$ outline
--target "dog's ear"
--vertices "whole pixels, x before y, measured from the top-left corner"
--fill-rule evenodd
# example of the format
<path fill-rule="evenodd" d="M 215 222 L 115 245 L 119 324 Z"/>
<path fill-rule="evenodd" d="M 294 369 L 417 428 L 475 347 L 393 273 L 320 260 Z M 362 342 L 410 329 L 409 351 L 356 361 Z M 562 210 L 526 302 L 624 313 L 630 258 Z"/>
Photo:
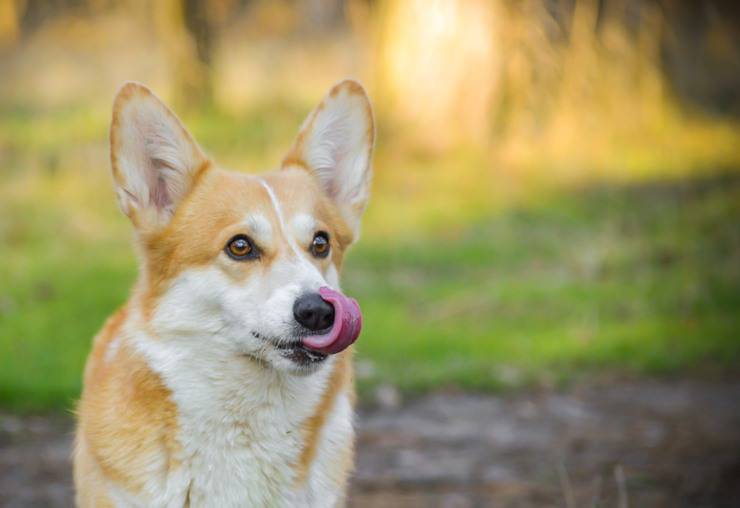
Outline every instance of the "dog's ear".
<path fill-rule="evenodd" d="M 139 229 L 156 230 L 166 225 L 180 202 L 190 190 L 200 172 L 205 171 L 209 165 L 209 161 L 175 115 L 146 87 L 135 83 L 126 83 L 115 97 L 110 136 L 112 168 L 115 188 L 120 208 Z"/>
<path fill-rule="evenodd" d="M 337 205 L 344 219 L 357 236 L 361 216 L 368 200 L 371 175 L 371 158 L 374 139 L 374 125 L 371 105 L 363 87 L 355 81 L 347 80 L 334 86 L 320 104 L 306 119 L 293 146 L 283 161 L 282 168 L 303 167 L 316 176 L 324 191 Z"/>

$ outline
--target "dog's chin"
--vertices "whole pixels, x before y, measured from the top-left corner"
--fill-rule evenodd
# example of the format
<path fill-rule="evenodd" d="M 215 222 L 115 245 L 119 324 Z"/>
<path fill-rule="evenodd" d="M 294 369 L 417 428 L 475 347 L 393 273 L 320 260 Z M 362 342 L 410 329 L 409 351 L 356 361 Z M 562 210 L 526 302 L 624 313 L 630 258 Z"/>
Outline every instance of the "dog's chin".
<path fill-rule="evenodd" d="M 271 340 L 269 346 L 262 350 L 259 356 L 247 354 L 265 366 L 274 368 L 276 370 L 302 376 L 309 375 L 317 371 L 327 363 L 328 355 L 310 350 L 306 348 L 299 342 L 274 344 Z"/>

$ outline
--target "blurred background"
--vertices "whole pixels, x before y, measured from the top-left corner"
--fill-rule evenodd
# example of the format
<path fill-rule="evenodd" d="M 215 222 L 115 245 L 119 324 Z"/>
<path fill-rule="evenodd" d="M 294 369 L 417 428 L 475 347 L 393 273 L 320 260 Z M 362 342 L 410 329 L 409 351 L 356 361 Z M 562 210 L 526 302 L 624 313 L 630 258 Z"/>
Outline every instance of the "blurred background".
<path fill-rule="evenodd" d="M 68 456 L 70 419 L 91 339 L 108 315 L 124 302 L 137 273 L 130 224 L 116 207 L 110 179 L 107 136 L 112 96 L 125 80 L 143 81 L 173 107 L 209 154 L 225 168 L 253 172 L 276 167 L 303 119 L 334 82 L 350 76 L 363 81 L 375 105 L 378 128 L 373 193 L 361 238 L 346 262 L 343 287 L 360 301 L 367 324 L 357 347 L 357 375 L 361 404 L 358 468 L 350 506 L 737 506 L 740 501 L 740 43 L 740 5 L 730 0 L 160 0 L 0 0 L 0 506 L 69 506 Z"/>

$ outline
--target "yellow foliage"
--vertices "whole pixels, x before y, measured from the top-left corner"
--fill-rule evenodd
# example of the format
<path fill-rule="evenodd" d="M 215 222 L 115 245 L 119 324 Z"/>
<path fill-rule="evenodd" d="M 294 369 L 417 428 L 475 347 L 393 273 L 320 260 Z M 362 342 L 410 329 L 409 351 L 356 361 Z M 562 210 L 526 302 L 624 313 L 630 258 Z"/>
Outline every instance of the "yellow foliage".
<path fill-rule="evenodd" d="M 665 20 L 657 5 L 643 5 L 637 27 L 630 30 L 625 23 L 625 4 L 613 1 L 597 21 L 597 0 L 576 1 L 571 15 L 559 20 L 538 0 L 482 2 L 457 0 L 430 1 L 388 2 L 380 12 L 379 89 L 385 112 L 397 123 L 401 143 L 411 143 L 428 150 L 464 146 L 491 149 L 492 160 L 512 171 L 539 172 L 567 180 L 596 175 L 618 178 L 692 170 L 705 165 L 733 166 L 740 162 L 738 125 L 687 113 L 672 94 L 660 65 L 660 42 Z"/>

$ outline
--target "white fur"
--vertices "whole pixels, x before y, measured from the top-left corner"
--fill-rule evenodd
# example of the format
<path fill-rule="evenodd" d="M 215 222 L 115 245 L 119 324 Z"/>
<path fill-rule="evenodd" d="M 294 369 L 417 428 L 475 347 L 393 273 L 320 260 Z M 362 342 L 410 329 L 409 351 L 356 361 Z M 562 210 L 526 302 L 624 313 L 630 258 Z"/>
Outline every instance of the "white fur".
<path fill-rule="evenodd" d="M 327 286 L 338 289 L 338 273 L 334 264 L 318 265 L 302 245 L 308 245 L 317 225 L 316 218 L 306 214 L 286 217 L 276 193 L 264 179 L 258 179 L 270 198 L 272 208 L 245 216 L 243 224 L 261 243 L 272 244 L 284 238 L 290 249 L 240 283 L 228 274 L 233 260 L 223 252 L 208 266 L 188 269 L 178 275 L 159 298 L 149 319 L 144 320 L 140 302 L 133 298 L 127 320 L 105 355 L 105 361 L 115 361 L 116 352 L 123 346 L 137 350 L 170 391 L 178 416 L 178 466 L 170 471 L 168 457 L 156 456 L 138 473 L 150 478 L 140 493 L 127 492 L 119 485 L 109 482 L 107 491 L 116 506 L 155 507 L 332 507 L 344 502 L 336 468 L 353 443 L 352 408 L 347 390 L 338 393 L 318 437 L 317 451 L 304 484 L 296 484 L 295 474 L 304 442 L 301 426 L 316 410 L 329 380 L 336 356 L 308 367 L 299 367 L 276 345 L 293 333 L 293 304 L 300 294 Z M 124 103 L 119 111 L 117 159 L 120 176 L 116 189 L 121 207 L 127 215 L 154 216 L 159 225 L 168 220 L 192 183 L 192 174 L 205 158 L 176 118 L 152 95 L 130 84 L 138 95 Z M 356 231 L 368 193 L 372 122 L 362 95 L 352 94 L 344 86 L 307 120 L 305 159 Z M 80 446 L 87 446 L 83 435 Z"/>
<path fill-rule="evenodd" d="M 308 245 L 312 240 L 315 233 L 319 228 L 316 218 L 308 214 L 301 214 L 299 213 L 294 216 L 290 222 L 288 232 L 292 234 L 298 241 L 301 245 Z"/>
<path fill-rule="evenodd" d="M 116 356 L 120 348 L 122 342 L 120 337 L 117 337 L 109 343 L 105 352 L 104 359 L 105 363 L 110 363 Z"/>
<path fill-rule="evenodd" d="M 294 247 L 290 255 L 275 261 L 269 270 L 238 284 L 227 276 L 222 265 L 235 262 L 224 254 L 215 265 L 186 271 L 176 278 L 161 299 L 150 321 L 150 327 L 157 335 L 152 337 L 135 324 L 138 318 L 133 314 L 125 331 L 126 338 L 144 357 L 170 390 L 179 415 L 179 441 L 182 445 L 181 468 L 164 477 L 154 474 L 163 464 L 152 464 L 153 474 L 142 498 L 112 489 L 121 506 L 181 506 L 188 495 L 192 506 L 295 506 L 320 507 L 335 506 L 341 499 L 332 470 L 352 440 L 351 407 L 346 393 L 340 393 L 320 437 L 318 453 L 304 485 L 294 490 L 285 488 L 295 483 L 293 464 L 298 462 L 303 443 L 300 424 L 313 414 L 325 389 L 334 360 L 332 356 L 317 368 L 303 372 L 281 354 L 265 337 L 282 337 L 290 333 L 293 302 L 302 292 L 323 286 L 337 286 L 337 273 L 333 265 L 325 277 L 298 247 L 291 231 L 286 229 L 280 203 L 269 185 L 265 183 L 283 234 Z M 253 226 L 263 221 L 252 215 L 247 221 Z M 304 216 L 297 224 L 309 224 Z"/>
<path fill-rule="evenodd" d="M 182 346 L 141 338 L 135 341 L 138 350 L 144 354 L 153 368 L 158 371 L 173 394 L 174 403 L 178 406 L 183 465 L 163 484 L 153 479 L 150 498 L 142 502 L 141 506 L 181 506 L 188 495 L 192 506 L 309 506 L 322 507 L 335 505 L 337 487 L 326 472 L 353 436 L 349 415 L 349 408 L 339 400 L 327 421 L 318 458 L 311 470 L 305 487 L 295 490 L 286 487 L 295 484 L 293 464 L 297 463 L 302 446 L 301 423 L 312 414 L 326 385 L 330 364 L 308 377 L 298 377 L 246 360 L 239 362 L 228 352 L 206 340 L 182 353 Z M 332 436 L 330 444 L 324 436 Z"/>
<path fill-rule="evenodd" d="M 203 154 L 176 117 L 153 94 L 149 93 L 128 101 L 115 113 L 118 117 L 116 136 L 118 140 L 115 155 L 120 176 L 123 181 L 116 181 L 116 192 L 120 209 L 130 217 L 134 211 L 140 217 L 153 217 L 157 224 L 165 223 L 171 216 L 177 204 L 186 192 L 190 184 L 190 177 L 205 160 Z"/>
<path fill-rule="evenodd" d="M 262 214 L 256 213 L 248 216 L 245 220 L 245 224 L 252 232 L 256 236 L 260 238 L 263 242 L 270 243 L 273 241 L 272 232 L 272 227 L 269 220 Z"/>
<path fill-rule="evenodd" d="M 334 96 L 328 95 L 323 102 L 323 107 L 316 109 L 306 120 L 302 128 L 303 144 L 299 155 L 316 175 L 325 191 L 335 202 L 342 212 L 344 218 L 358 236 L 360 217 L 369 197 L 371 174 L 371 155 L 374 138 L 374 128 L 373 119 L 370 115 L 369 102 L 365 94 L 354 93 L 347 87 L 340 84 Z"/>

